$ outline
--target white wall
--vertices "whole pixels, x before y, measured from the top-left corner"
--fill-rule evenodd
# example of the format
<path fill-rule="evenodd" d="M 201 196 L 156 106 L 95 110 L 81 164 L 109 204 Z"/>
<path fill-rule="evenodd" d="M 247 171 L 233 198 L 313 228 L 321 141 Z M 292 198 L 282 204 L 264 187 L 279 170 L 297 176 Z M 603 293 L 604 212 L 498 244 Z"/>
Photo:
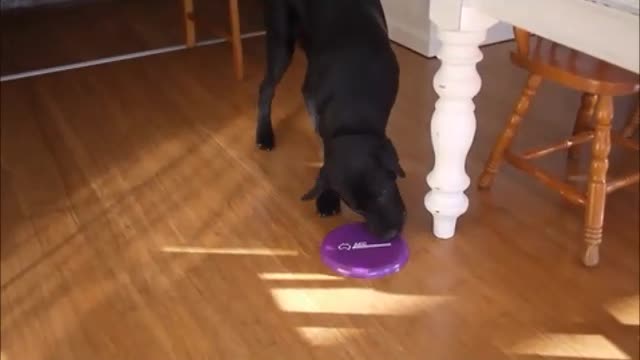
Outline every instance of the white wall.
<path fill-rule="evenodd" d="M 430 33 L 428 17 L 429 11 L 429 0 L 381 0 L 385 13 L 386 19 L 388 24 L 390 37 L 393 41 L 424 55 L 428 54 L 429 33 Z"/>
<path fill-rule="evenodd" d="M 435 33 L 434 27 L 429 20 L 429 0 L 381 0 L 389 28 L 389 33 L 391 40 L 414 51 L 428 57 L 435 56 L 440 45 Z M 511 25 L 504 23 L 498 23 L 489 30 L 484 44 L 489 44 L 512 39 L 513 35 Z"/>

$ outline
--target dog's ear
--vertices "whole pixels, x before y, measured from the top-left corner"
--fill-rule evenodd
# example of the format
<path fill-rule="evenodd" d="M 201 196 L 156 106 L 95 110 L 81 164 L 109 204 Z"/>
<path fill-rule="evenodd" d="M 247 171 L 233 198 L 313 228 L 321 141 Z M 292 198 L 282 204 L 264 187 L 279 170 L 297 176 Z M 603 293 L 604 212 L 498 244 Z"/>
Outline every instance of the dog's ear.
<path fill-rule="evenodd" d="M 325 172 L 323 168 L 325 167 L 321 168 L 314 185 L 309 191 L 302 196 L 301 200 L 306 201 L 314 199 L 318 197 L 327 187 Z"/>
<path fill-rule="evenodd" d="M 390 139 L 386 138 L 384 142 L 382 147 L 379 153 L 379 157 L 382 164 L 385 168 L 395 173 L 398 177 L 404 178 L 406 175 L 400 164 L 398 155 L 393 144 Z"/>

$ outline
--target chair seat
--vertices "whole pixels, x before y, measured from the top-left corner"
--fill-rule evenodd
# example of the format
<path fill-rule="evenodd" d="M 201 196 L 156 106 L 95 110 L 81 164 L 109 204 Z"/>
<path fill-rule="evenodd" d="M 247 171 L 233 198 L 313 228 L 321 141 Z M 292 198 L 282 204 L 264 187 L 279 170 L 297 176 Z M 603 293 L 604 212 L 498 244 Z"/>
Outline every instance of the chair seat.
<path fill-rule="evenodd" d="M 513 63 L 533 73 L 538 74 L 545 78 L 559 83 L 570 88 L 583 92 L 605 95 L 618 96 L 632 94 L 638 92 L 640 88 L 640 76 L 596 58 L 543 38 L 537 36 L 530 41 L 529 52 L 526 56 L 516 51 L 511 53 L 511 59 Z"/>

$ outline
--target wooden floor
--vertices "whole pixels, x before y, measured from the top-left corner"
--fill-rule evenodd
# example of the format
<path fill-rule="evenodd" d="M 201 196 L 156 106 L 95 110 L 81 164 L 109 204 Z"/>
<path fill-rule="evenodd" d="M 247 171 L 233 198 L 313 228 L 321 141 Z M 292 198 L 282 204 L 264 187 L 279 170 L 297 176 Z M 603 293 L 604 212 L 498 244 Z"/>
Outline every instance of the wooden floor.
<path fill-rule="evenodd" d="M 410 213 L 406 234 L 412 255 L 407 266 L 397 275 L 371 282 L 334 277 L 320 262 L 318 248 L 323 235 L 337 225 L 357 218 L 349 213 L 328 220 L 317 217 L 311 204 L 297 200 L 312 183 L 319 159 L 318 143 L 308 121 L 299 91 L 304 71 L 304 59 L 298 55 L 277 93 L 274 108 L 278 148 L 268 154 L 255 150 L 253 135 L 257 87 L 262 74 L 264 38 L 246 41 L 247 80 L 235 82 L 225 44 L 9 82 L 1 83 L 1 331 L 3 360 L 168 359 L 367 359 L 502 360 L 639 359 L 639 189 L 627 188 L 609 197 L 600 267 L 588 270 L 579 263 L 582 212 L 511 168 L 501 173 L 492 193 L 479 193 L 471 186 L 471 209 L 460 221 L 456 238 L 439 242 L 430 233 L 431 220 L 423 206 L 426 173 L 433 163 L 427 124 L 436 98 L 430 84 L 438 63 L 396 46 L 402 70 L 400 92 L 389 128 L 408 176 L 400 184 Z M 492 81 L 477 97 L 478 134 L 470 154 L 468 172 L 474 181 L 522 86 L 524 74 L 508 64 L 509 43 L 487 48 L 479 72 Z M 533 145 L 569 134 L 580 96 L 549 84 L 543 86 L 518 139 L 518 145 Z M 615 151 L 610 160 L 613 172 L 638 167 L 638 156 Z M 621 125 L 633 99 L 620 99 L 616 126 Z M 544 159 L 549 168 L 562 170 L 563 158 Z"/>

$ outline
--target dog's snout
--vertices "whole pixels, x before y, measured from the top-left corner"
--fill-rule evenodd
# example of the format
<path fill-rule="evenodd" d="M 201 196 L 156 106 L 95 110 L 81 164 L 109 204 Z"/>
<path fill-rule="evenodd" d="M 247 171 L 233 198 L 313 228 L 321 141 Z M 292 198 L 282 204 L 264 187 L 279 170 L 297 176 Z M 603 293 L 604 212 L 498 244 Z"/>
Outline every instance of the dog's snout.
<path fill-rule="evenodd" d="M 383 240 L 387 241 L 391 240 L 395 238 L 399 235 L 399 230 L 395 229 L 392 229 L 387 231 L 382 235 Z"/>
<path fill-rule="evenodd" d="M 394 226 L 388 226 L 390 225 L 382 226 L 375 222 L 367 221 L 367 226 L 370 232 L 376 236 L 380 241 L 390 241 L 396 239 L 400 234 L 402 230 L 403 226 L 399 224 L 400 225 Z"/>
<path fill-rule="evenodd" d="M 370 213 L 365 216 L 367 224 L 369 229 L 376 237 L 382 241 L 391 241 L 397 238 L 402 233 L 407 217 L 407 211 L 403 208 L 390 212 L 374 213 Z"/>

